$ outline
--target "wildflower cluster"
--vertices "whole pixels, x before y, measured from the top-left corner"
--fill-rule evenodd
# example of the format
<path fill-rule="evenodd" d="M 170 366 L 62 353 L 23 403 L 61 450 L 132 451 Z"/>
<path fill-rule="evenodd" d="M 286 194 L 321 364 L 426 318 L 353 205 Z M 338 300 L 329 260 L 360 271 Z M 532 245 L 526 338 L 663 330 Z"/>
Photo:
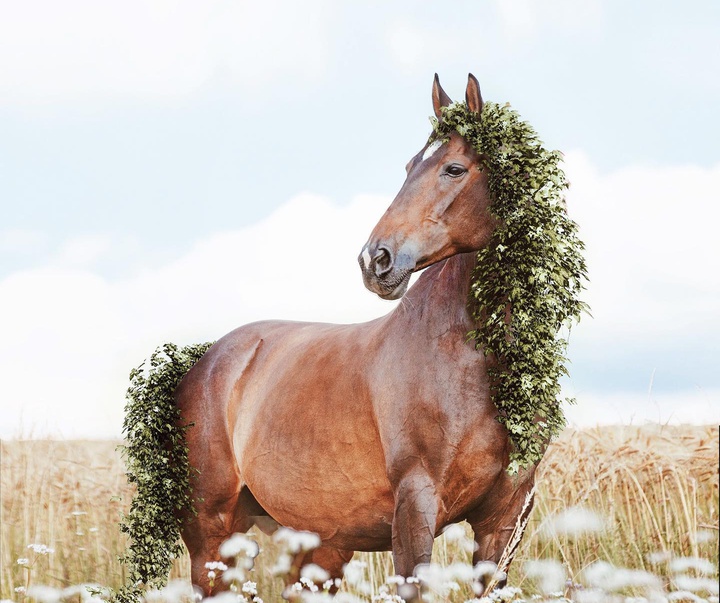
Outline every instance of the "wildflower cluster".
<path fill-rule="evenodd" d="M 423 603 L 609 603 L 718 603 L 718 567 L 704 558 L 679 556 L 663 551 L 647 555 L 647 566 L 657 570 L 623 568 L 599 559 L 574 573 L 564 564 L 553 559 L 529 560 L 524 565 L 524 573 L 534 594 L 529 596 L 516 586 L 496 588 L 498 567 L 488 561 L 475 564 L 456 562 L 447 565 L 431 564 L 419 566 L 413 577 L 389 576 L 382 585 L 370 576 L 367 562 L 353 560 L 345 565 L 343 582 L 332 580 L 324 569 L 312 564 L 298 568 L 298 560 L 321 544 L 316 534 L 280 528 L 273 539 L 280 547 L 280 556 L 289 556 L 292 561 L 275 564 L 287 568 L 280 576 L 292 585 L 283 593 L 287 599 L 296 603 L 403 603 L 403 585 L 419 587 Z M 221 545 L 220 554 L 227 562 L 208 560 L 205 566 L 227 590 L 204 600 L 208 603 L 263 603 L 254 576 L 254 562 L 260 550 L 256 542 L 244 534 L 235 534 Z M 606 520 L 585 508 L 570 508 L 547 518 L 539 533 L 542 539 L 572 538 L 579 539 L 605 530 Z M 38 603 L 105 603 L 112 591 L 97 586 L 81 585 L 62 589 L 41 585 L 15 588 L 19 603 L 29 599 Z M 161 588 L 151 588 L 138 594 L 135 603 L 197 603 L 197 596 L 189 582 L 176 580 Z M 467 554 L 473 542 L 463 525 L 454 525 L 447 529 L 445 536 Z M 32 544 L 29 549 L 45 556 L 53 549 Z M 15 603 L 4 599 L 1 603 Z"/>
<path fill-rule="evenodd" d="M 584 245 L 577 235 L 577 225 L 567 217 L 564 198 L 567 182 L 559 164 L 562 154 L 544 149 L 534 130 L 508 106 L 487 102 L 479 115 L 470 111 L 465 103 L 454 103 L 443 109 L 441 120 L 431 118 L 434 130 L 430 141 L 442 140 L 455 130 L 475 148 L 482 160 L 480 168 L 486 170 L 492 202 L 491 210 L 500 222 L 489 245 L 478 253 L 470 294 L 470 307 L 478 328 L 468 334 L 478 348 L 495 360 L 490 372 L 492 397 L 499 413 L 498 419 L 508 430 L 514 449 L 510 454 L 509 473 L 539 462 L 549 441 L 560 433 L 565 423 L 560 404 L 560 377 L 566 374 L 566 339 L 558 335 L 562 327 L 569 327 L 588 307 L 577 298 L 587 277 L 582 253 Z"/>

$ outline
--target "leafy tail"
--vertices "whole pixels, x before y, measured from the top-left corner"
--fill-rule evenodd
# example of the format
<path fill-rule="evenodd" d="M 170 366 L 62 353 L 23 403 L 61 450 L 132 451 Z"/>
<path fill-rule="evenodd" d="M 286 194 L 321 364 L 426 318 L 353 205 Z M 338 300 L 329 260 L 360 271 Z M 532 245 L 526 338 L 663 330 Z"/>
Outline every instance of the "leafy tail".
<path fill-rule="evenodd" d="M 174 400 L 174 393 L 183 377 L 213 344 L 205 343 L 180 348 L 172 343 L 157 348 L 150 358 L 148 367 L 145 363 L 131 372 L 123 428 L 126 444 L 120 448 L 126 463 L 128 481 L 138 486 L 128 514 L 123 517 L 120 527 L 129 537 L 129 547 L 120 559 L 127 566 L 127 581 L 124 587 L 110 596 L 119 603 L 136 603 L 144 588 L 159 588 L 165 585 L 174 559 L 182 554 L 180 531 L 184 518 L 195 513 L 190 492 L 190 481 L 193 471 L 189 463 L 185 434 L 190 425 L 181 423 L 180 412 Z"/>

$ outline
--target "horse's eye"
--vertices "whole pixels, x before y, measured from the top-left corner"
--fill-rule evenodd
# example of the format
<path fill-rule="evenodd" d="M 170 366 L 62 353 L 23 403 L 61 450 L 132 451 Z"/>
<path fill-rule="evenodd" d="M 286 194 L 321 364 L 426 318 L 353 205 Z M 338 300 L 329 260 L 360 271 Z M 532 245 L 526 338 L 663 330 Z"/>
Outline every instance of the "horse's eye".
<path fill-rule="evenodd" d="M 456 178 L 462 175 L 467 172 L 467 169 L 461 165 L 457 164 L 453 164 L 448 166 L 445 171 L 447 175 L 452 176 L 450 177 Z"/>

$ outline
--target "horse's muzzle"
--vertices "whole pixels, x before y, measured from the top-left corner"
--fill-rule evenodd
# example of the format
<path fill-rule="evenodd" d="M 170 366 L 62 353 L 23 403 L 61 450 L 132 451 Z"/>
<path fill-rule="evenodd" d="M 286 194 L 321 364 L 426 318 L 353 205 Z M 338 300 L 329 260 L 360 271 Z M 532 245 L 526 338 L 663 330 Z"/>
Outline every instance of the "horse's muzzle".
<path fill-rule="evenodd" d="M 411 275 L 415 267 L 415 260 L 406 253 L 394 254 L 390 247 L 385 245 L 368 243 L 364 248 L 358 258 L 366 288 L 375 293 L 381 298 L 391 300 L 400 298 L 406 292 Z"/>

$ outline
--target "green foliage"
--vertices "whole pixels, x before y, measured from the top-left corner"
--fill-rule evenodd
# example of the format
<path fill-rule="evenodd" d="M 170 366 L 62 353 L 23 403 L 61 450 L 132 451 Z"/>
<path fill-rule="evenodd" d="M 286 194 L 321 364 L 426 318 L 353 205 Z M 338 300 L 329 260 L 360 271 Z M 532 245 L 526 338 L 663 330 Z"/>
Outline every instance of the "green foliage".
<path fill-rule="evenodd" d="M 508 106 L 485 102 L 481 115 L 471 112 L 465 103 L 455 103 L 443 109 L 442 120 L 431 119 L 434 129 L 431 139 L 443 139 L 455 130 L 472 145 L 481 157 L 480 169 L 486 169 L 493 212 L 500 222 L 488 247 L 478 253 L 471 289 L 470 307 L 478 328 L 467 335 L 491 360 L 490 374 L 493 400 L 499 412 L 498 420 L 507 428 L 513 445 L 508 472 L 513 473 L 540 460 L 549 441 L 560 433 L 565 423 L 559 400 L 561 376 L 565 373 L 567 339 L 559 334 L 563 327 L 569 328 L 588 307 L 578 298 L 588 274 L 582 253 L 584 246 L 577 235 L 577 225 L 567 216 L 564 198 L 567 181 L 559 165 L 561 153 L 544 149 L 534 130 Z"/>
<path fill-rule="evenodd" d="M 138 486 L 128 514 L 121 521 L 121 531 L 129 535 L 130 543 L 127 552 L 119 559 L 127 566 L 128 576 L 127 585 L 117 593 L 113 593 L 113 599 L 122 603 L 136 602 L 144 587 L 159 588 L 165 584 L 174 559 L 181 555 L 180 530 L 184 518 L 194 512 L 190 491 L 191 468 L 188 461 L 188 451 L 185 441 L 185 434 L 190 425 L 181 424 L 180 413 L 174 399 L 174 392 L 183 377 L 212 344 L 206 343 L 179 348 L 173 344 L 166 344 L 157 349 L 150 358 L 148 368 L 143 365 L 131 371 L 123 429 L 127 444 L 120 447 L 126 463 L 128 481 Z"/>

